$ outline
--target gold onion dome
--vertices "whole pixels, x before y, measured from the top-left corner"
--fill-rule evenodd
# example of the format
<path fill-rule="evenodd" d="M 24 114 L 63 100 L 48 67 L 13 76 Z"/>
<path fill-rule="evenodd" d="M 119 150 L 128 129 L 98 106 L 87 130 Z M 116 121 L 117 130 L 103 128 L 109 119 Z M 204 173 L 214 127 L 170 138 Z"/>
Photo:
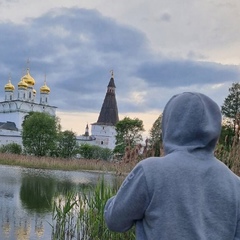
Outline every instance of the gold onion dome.
<path fill-rule="evenodd" d="M 4 89 L 5 87 L 5 91 L 14 91 L 15 88 L 13 84 L 12 85 L 10 78 L 9 81 L 5 86 Z"/>
<path fill-rule="evenodd" d="M 37 90 L 33 89 L 33 94 L 36 95 L 36 91 Z"/>
<path fill-rule="evenodd" d="M 50 88 L 46 85 L 46 81 L 45 81 L 43 86 L 40 88 L 40 92 L 43 93 L 49 93 L 50 92 Z"/>
<path fill-rule="evenodd" d="M 21 79 L 21 80 L 25 81 L 28 85 L 33 86 L 35 85 L 35 81 L 33 77 L 30 75 L 30 71 L 28 67 L 27 70 L 26 76 L 25 74 Z"/>
<path fill-rule="evenodd" d="M 18 84 L 18 88 L 22 88 L 27 89 L 28 85 L 22 78 Z"/>

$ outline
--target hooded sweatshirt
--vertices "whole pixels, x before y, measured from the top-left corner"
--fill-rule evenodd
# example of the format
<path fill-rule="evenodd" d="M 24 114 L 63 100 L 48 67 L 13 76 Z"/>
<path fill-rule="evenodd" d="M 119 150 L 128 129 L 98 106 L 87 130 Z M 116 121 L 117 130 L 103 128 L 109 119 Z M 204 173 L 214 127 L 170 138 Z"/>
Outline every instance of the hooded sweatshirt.
<path fill-rule="evenodd" d="M 128 230 L 134 225 L 136 226 L 136 239 L 141 240 L 240 240 L 240 179 L 221 162 L 214 157 L 214 149 L 221 131 L 221 113 L 217 104 L 204 94 L 188 92 L 173 96 L 166 105 L 163 114 L 162 125 L 164 157 L 153 157 L 140 161 L 123 182 L 116 195 L 107 201 L 104 214 L 106 223 L 111 231 L 124 232 Z"/>

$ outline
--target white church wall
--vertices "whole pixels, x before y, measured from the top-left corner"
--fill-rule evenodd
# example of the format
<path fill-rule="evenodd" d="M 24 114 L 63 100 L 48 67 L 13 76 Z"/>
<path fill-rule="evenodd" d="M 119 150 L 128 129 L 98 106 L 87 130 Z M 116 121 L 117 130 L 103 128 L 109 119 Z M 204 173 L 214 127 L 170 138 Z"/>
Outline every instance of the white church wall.
<path fill-rule="evenodd" d="M 0 146 L 2 145 L 6 145 L 12 143 L 16 143 L 22 146 L 22 140 L 21 133 L 20 131 L 16 131 L 6 130 L 0 129 Z"/>
<path fill-rule="evenodd" d="M 100 125 L 93 124 L 92 127 L 92 136 L 96 138 L 95 143 L 97 145 L 101 147 L 106 147 L 113 150 L 115 147 L 115 141 L 116 131 L 114 126 Z"/>

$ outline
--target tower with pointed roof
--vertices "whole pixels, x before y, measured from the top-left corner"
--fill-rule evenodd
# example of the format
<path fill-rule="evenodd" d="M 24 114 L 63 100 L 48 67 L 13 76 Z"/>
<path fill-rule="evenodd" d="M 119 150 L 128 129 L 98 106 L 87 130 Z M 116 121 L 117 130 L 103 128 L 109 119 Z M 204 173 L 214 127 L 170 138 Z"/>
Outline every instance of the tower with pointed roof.
<path fill-rule="evenodd" d="M 115 139 L 116 133 L 115 126 L 118 121 L 119 121 L 118 110 L 115 91 L 116 88 L 114 80 L 114 75 L 112 70 L 111 73 L 111 77 L 108 86 L 107 85 L 107 90 L 102 106 L 97 122 L 92 124 L 92 136 L 94 136 L 96 145 L 107 148 L 114 149 L 115 145 Z"/>

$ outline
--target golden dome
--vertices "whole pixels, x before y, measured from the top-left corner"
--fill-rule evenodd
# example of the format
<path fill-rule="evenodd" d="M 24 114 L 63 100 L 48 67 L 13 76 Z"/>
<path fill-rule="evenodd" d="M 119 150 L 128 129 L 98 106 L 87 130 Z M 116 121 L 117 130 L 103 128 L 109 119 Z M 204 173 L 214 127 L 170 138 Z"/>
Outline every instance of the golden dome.
<path fill-rule="evenodd" d="M 27 70 L 27 74 L 22 77 L 21 80 L 25 81 L 28 85 L 33 86 L 35 85 L 35 82 L 34 78 L 30 75 L 30 71 L 28 67 Z"/>
<path fill-rule="evenodd" d="M 36 91 L 37 90 L 33 89 L 33 94 L 36 95 Z"/>
<path fill-rule="evenodd" d="M 44 84 L 40 89 L 40 93 L 49 93 L 50 92 L 50 88 L 46 85 L 46 81 L 45 80 Z"/>
<path fill-rule="evenodd" d="M 13 84 L 12 86 L 11 80 L 9 78 L 9 82 L 5 85 L 4 89 L 5 87 L 5 91 L 14 91 L 15 88 Z"/>
<path fill-rule="evenodd" d="M 18 84 L 18 88 L 22 88 L 27 89 L 28 85 L 22 78 Z"/>

